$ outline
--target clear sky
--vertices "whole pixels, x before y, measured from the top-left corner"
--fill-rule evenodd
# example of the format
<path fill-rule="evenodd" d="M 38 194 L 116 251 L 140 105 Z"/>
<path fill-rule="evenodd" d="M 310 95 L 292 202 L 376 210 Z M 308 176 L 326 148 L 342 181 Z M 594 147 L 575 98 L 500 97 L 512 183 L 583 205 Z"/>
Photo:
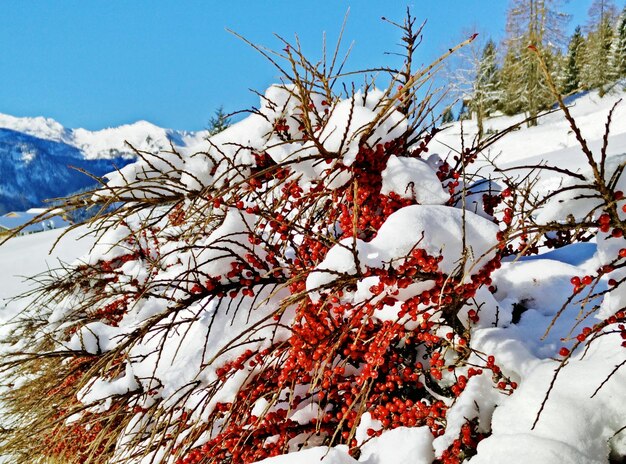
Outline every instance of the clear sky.
<path fill-rule="evenodd" d="M 231 28 L 256 43 L 279 49 L 281 45 L 273 33 L 292 39 L 297 32 L 306 51 L 313 57 L 321 55 L 322 33 L 326 30 L 328 43 L 335 44 L 346 10 L 350 9 L 343 45 L 354 43 L 348 68 L 357 69 L 396 63 L 393 57 L 383 55 L 385 51 L 396 51 L 400 35 L 396 29 L 380 20 L 381 15 L 402 22 L 407 4 L 401 1 L 359 0 L 274 1 L 256 0 L 2 0 L 0 4 L 0 112 L 20 116 L 44 116 L 56 119 L 67 127 L 104 128 L 144 119 L 164 127 L 191 130 L 203 129 L 216 108 L 221 105 L 229 112 L 258 105 L 258 98 L 247 89 L 262 91 L 278 79 L 278 73 L 264 58 L 226 30 Z M 428 62 L 463 38 L 462 31 L 473 29 L 499 40 L 503 34 L 508 0 L 414 0 L 408 4 L 416 17 L 428 20 L 418 60 Z M 590 0 L 571 0 L 566 9 L 574 15 L 571 24 L 584 23 Z"/>

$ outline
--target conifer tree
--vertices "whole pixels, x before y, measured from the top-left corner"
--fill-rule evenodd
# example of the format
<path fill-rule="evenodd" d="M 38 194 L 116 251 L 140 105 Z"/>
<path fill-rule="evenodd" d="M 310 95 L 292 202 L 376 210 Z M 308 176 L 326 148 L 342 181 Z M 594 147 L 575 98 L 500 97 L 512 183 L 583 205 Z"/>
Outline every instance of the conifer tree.
<path fill-rule="evenodd" d="M 477 78 L 480 91 L 484 96 L 484 103 L 485 111 L 487 116 L 497 109 L 500 98 L 500 75 L 497 60 L 497 48 L 495 42 L 490 39 L 484 47 Z"/>
<path fill-rule="evenodd" d="M 616 16 L 616 8 L 613 0 L 594 0 L 589 10 L 589 19 L 587 45 L 583 67 L 583 79 L 585 87 L 590 89 L 599 88 L 602 95 L 604 86 L 612 79 L 611 67 L 609 62 L 609 58 L 613 36 L 613 26 Z"/>
<path fill-rule="evenodd" d="M 501 109 L 505 114 L 510 115 L 523 111 L 523 109 L 517 86 L 519 84 L 518 75 L 519 70 L 518 66 L 520 50 L 512 47 L 508 47 L 505 54 L 501 71 L 501 85 L 503 98 L 500 105 Z"/>
<path fill-rule="evenodd" d="M 469 107 L 469 100 L 463 99 L 462 102 L 457 119 L 457 120 L 461 121 L 471 119 L 471 113 Z"/>
<path fill-rule="evenodd" d="M 482 55 L 478 64 L 475 78 L 472 98 L 470 104 L 470 110 L 476 115 L 478 130 L 478 137 L 481 138 L 483 134 L 483 124 L 484 118 L 488 116 L 497 109 L 500 98 L 500 81 L 499 70 L 497 64 L 497 54 L 496 45 L 494 41 L 490 39 L 486 44 L 482 52 Z"/>
<path fill-rule="evenodd" d="M 580 26 L 577 26 L 570 40 L 567 55 L 565 59 L 564 68 L 562 87 L 562 91 L 564 94 L 568 94 L 580 89 L 581 85 L 581 74 L 582 60 L 584 55 L 585 41 Z"/>
<path fill-rule="evenodd" d="M 626 8 L 625 6 L 619 18 L 616 33 L 612 44 L 610 64 L 615 80 L 626 76 Z"/>
<path fill-rule="evenodd" d="M 498 108 L 501 97 L 500 74 L 497 59 L 497 51 L 495 42 L 490 39 L 483 44 L 475 42 L 466 48 L 463 52 L 459 54 L 453 70 L 449 77 L 451 90 L 463 102 L 458 116 L 458 120 L 476 118 L 479 138 L 483 135 L 483 119 Z"/>
<path fill-rule="evenodd" d="M 224 111 L 223 106 L 220 106 L 215 112 L 214 116 L 210 118 L 208 130 L 209 132 L 209 136 L 212 136 L 218 133 L 223 131 L 231 125 L 231 120 L 228 116 Z"/>
<path fill-rule="evenodd" d="M 559 10 L 561 2 L 557 0 L 513 0 L 508 12 L 507 23 L 506 54 L 502 72 L 503 77 L 504 99 L 503 109 L 508 113 L 513 113 L 524 110 L 530 118 L 535 118 L 541 110 L 549 106 L 552 102 L 552 96 L 537 62 L 535 55 L 528 47 L 530 46 L 538 50 L 548 64 L 554 69 L 556 52 L 563 42 L 563 30 L 570 17 Z M 535 125 L 537 121 L 533 120 L 528 124 Z"/>
<path fill-rule="evenodd" d="M 557 89 L 561 89 L 565 80 L 565 76 L 566 62 L 567 57 L 561 49 L 557 49 L 553 56 L 551 56 L 552 76 L 554 81 L 557 86 Z"/>
<path fill-rule="evenodd" d="M 452 107 L 448 106 L 443 112 L 441 118 L 442 125 L 443 124 L 447 124 L 452 123 L 455 119 L 454 113 L 453 112 Z"/>
<path fill-rule="evenodd" d="M 460 54 L 450 78 L 450 85 L 452 90 L 463 103 L 458 116 L 458 120 L 476 118 L 479 139 L 483 133 L 483 119 L 500 108 L 501 97 L 500 70 L 498 63 L 498 53 L 496 44 L 492 39 L 488 39 L 483 45 L 476 42 L 469 46 Z"/>

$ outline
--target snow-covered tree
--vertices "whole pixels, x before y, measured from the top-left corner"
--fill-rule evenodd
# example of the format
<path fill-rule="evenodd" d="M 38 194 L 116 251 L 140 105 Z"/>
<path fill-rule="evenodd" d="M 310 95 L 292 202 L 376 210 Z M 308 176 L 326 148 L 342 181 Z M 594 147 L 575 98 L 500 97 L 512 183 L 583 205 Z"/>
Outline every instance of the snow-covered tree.
<path fill-rule="evenodd" d="M 456 63 L 449 79 L 452 89 L 463 102 L 459 115 L 461 119 L 476 118 L 478 131 L 478 138 L 482 137 L 484 130 L 483 126 L 485 118 L 498 109 L 501 97 L 500 75 L 499 70 L 496 43 L 490 39 L 482 45 L 476 42 L 462 51 L 457 58 Z"/>
<path fill-rule="evenodd" d="M 552 103 L 553 98 L 538 64 L 534 53 L 527 47 L 532 46 L 541 53 L 552 68 L 556 54 L 564 40 L 564 28 L 570 17 L 560 10 L 562 2 L 555 0 L 513 0 L 508 11 L 507 18 L 506 54 L 502 70 L 504 97 L 504 110 L 509 113 L 524 111 L 532 118 L 536 117 L 540 111 Z M 529 124 L 537 124 L 533 118 Z"/>
<path fill-rule="evenodd" d="M 619 17 L 619 18 L 615 35 L 611 48 L 610 64 L 614 78 L 618 79 L 626 76 L 626 6 Z"/>
<path fill-rule="evenodd" d="M 483 125 L 484 119 L 497 109 L 501 98 L 500 81 L 499 71 L 497 63 L 497 51 L 495 42 L 490 39 L 484 47 L 475 78 L 474 90 L 471 101 L 471 107 L 477 118 L 478 124 L 478 137 L 481 138 L 484 130 Z"/>
<path fill-rule="evenodd" d="M 589 10 L 589 22 L 587 27 L 588 31 L 582 71 L 583 80 L 585 88 L 599 88 L 602 95 L 603 87 L 612 79 L 612 71 L 609 57 L 614 33 L 613 27 L 615 23 L 617 11 L 613 0 L 594 0 Z"/>

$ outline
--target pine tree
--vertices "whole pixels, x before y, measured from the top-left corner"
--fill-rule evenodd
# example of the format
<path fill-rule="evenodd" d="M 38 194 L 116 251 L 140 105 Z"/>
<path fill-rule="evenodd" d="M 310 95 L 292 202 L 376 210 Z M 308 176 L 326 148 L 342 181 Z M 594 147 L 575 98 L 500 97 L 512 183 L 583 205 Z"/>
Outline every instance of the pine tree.
<path fill-rule="evenodd" d="M 556 53 L 563 41 L 563 30 L 570 17 L 559 10 L 561 2 L 557 0 L 513 0 L 508 12 L 507 23 L 506 53 L 502 73 L 504 95 L 503 110 L 508 113 L 525 111 L 531 119 L 530 125 L 536 125 L 535 118 L 541 110 L 546 108 L 552 103 L 553 99 L 535 55 L 529 48 L 530 45 L 541 54 L 551 68 L 554 68 Z"/>
<path fill-rule="evenodd" d="M 488 116 L 497 109 L 500 99 L 500 81 L 499 70 L 497 64 L 497 52 L 495 42 L 490 39 L 485 46 L 478 64 L 473 89 L 473 94 L 470 103 L 470 110 L 476 115 L 478 130 L 478 137 L 481 138 L 483 134 L 483 124 L 484 118 Z"/>
<path fill-rule="evenodd" d="M 455 119 L 455 118 L 452 107 L 448 106 L 443 112 L 441 118 L 442 125 L 443 124 L 447 124 L 452 123 Z"/>
<path fill-rule="evenodd" d="M 580 26 L 577 26 L 570 40 L 568 48 L 563 76 L 562 89 L 561 89 L 564 94 L 568 94 L 579 90 L 581 86 L 581 75 L 582 59 L 584 54 L 585 42 Z"/>
<path fill-rule="evenodd" d="M 504 57 L 501 73 L 501 85 L 503 97 L 500 106 L 501 110 L 508 115 L 512 115 L 524 111 L 519 96 L 519 74 L 519 66 L 518 68 L 520 50 L 509 47 Z"/>
<path fill-rule="evenodd" d="M 563 50 L 557 50 L 552 59 L 552 76 L 555 83 L 558 89 L 562 88 L 565 81 L 566 63 L 567 59 L 567 55 L 563 53 Z"/>
<path fill-rule="evenodd" d="M 449 77 L 451 89 L 463 103 L 458 116 L 458 120 L 476 118 L 479 139 L 483 135 L 483 120 L 499 108 L 501 97 L 500 74 L 497 57 L 497 50 L 495 42 L 489 39 L 484 45 L 474 42 L 460 53 L 453 70 Z"/>
<path fill-rule="evenodd" d="M 618 21 L 618 24 L 614 39 L 612 44 L 610 64 L 614 78 L 618 79 L 626 76 L 626 7 L 625 7 Z"/>
<path fill-rule="evenodd" d="M 589 19 L 587 45 L 583 67 L 583 71 L 582 76 L 585 87 L 590 89 L 599 88 L 601 95 L 603 92 L 603 86 L 611 80 L 612 76 L 609 58 L 613 36 L 613 26 L 616 16 L 616 7 L 612 0 L 594 0 L 589 10 Z"/>
<path fill-rule="evenodd" d="M 471 113 L 469 107 L 469 99 L 463 99 L 461 105 L 457 118 L 458 121 L 468 120 L 471 119 Z"/>
<path fill-rule="evenodd" d="M 210 137 L 218 133 L 223 131 L 231 125 L 231 120 L 228 116 L 224 111 L 221 105 L 215 112 L 214 116 L 210 118 L 208 129 Z"/>

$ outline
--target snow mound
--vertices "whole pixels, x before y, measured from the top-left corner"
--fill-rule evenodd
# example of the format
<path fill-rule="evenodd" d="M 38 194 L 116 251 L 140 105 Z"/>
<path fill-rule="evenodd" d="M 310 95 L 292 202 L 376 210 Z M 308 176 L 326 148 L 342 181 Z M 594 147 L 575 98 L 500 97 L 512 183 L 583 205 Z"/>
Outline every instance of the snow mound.
<path fill-rule="evenodd" d="M 345 239 L 330 249 L 325 258 L 307 278 L 307 291 L 315 293 L 344 273 L 352 275 L 361 272 L 365 272 L 367 268 L 396 267 L 415 249 L 423 249 L 431 256 L 440 257 L 439 270 L 445 274 L 452 275 L 459 269 L 466 279 L 480 270 L 483 265 L 495 255 L 496 235 L 499 230 L 497 225 L 475 214 L 452 207 L 436 205 L 413 205 L 401 209 L 389 216 L 376 235 L 369 243 L 358 239 Z M 464 255 L 468 256 L 464 264 L 458 258 Z"/>
<path fill-rule="evenodd" d="M 437 205 L 445 204 L 449 199 L 449 195 L 443 188 L 441 182 L 434 171 L 426 162 L 416 158 L 402 158 L 392 155 L 388 160 L 386 168 L 382 173 L 382 178 L 383 182 L 382 186 L 381 193 L 386 194 L 393 192 L 397 194 L 402 198 L 411 198 L 424 205 L 432 204 Z"/>

